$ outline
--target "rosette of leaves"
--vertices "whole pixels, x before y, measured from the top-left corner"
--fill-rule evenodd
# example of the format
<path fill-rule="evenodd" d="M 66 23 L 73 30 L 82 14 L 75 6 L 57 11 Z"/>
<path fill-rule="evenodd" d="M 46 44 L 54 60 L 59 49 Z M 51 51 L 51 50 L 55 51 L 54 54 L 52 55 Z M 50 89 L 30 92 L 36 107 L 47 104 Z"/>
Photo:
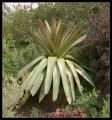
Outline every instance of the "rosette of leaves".
<path fill-rule="evenodd" d="M 18 79 L 24 75 L 28 70 L 31 70 L 31 72 L 27 78 L 23 83 L 22 86 L 24 93 L 27 93 L 33 96 L 40 90 L 39 99 L 40 103 L 43 99 L 49 92 L 52 84 L 53 93 L 52 96 L 53 101 L 56 101 L 58 97 L 59 91 L 60 81 L 62 81 L 63 88 L 68 102 L 70 105 L 74 100 L 75 102 L 75 91 L 76 87 L 77 86 L 82 96 L 83 94 L 83 86 L 82 86 L 80 81 L 79 76 L 80 75 L 88 82 L 94 87 L 94 84 L 91 78 L 87 73 L 80 65 L 75 62 L 75 58 L 73 57 L 69 54 L 73 47 L 82 41 L 86 38 L 85 32 L 81 28 L 75 29 L 77 28 L 68 29 L 70 30 L 66 33 L 64 29 L 65 27 L 65 23 L 60 20 L 61 21 L 56 21 L 55 17 L 53 17 L 51 22 L 51 26 L 45 19 L 44 23 L 43 21 L 39 19 L 35 21 L 36 25 L 36 29 L 32 29 L 30 26 L 26 31 L 28 34 L 30 39 L 38 45 L 45 51 L 45 55 L 40 56 L 24 67 L 18 74 Z"/>

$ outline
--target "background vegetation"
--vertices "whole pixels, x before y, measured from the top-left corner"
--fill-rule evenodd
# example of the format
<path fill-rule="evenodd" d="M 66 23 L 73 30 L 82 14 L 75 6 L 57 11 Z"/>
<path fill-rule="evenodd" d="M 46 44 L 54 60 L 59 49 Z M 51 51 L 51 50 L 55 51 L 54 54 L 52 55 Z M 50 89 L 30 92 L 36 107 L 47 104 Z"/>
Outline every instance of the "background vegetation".
<path fill-rule="evenodd" d="M 96 91 L 90 93 L 83 98 L 79 98 L 77 102 L 72 105 L 66 107 L 73 109 L 79 107 L 83 107 L 90 117 L 109 117 L 109 79 L 109 11 L 109 7 L 110 9 L 109 3 L 94 3 L 90 2 L 86 3 L 85 2 L 81 3 L 80 2 L 74 3 L 58 3 L 58 2 L 54 4 L 45 2 L 47 3 L 40 3 L 38 8 L 34 9 L 30 6 L 24 6 L 23 8 L 19 5 L 17 6 L 15 11 L 11 11 L 4 3 L 3 6 L 3 34 L 2 45 L 3 49 L 2 56 L 3 62 L 2 66 L 3 70 L 3 108 L 3 117 L 12 117 L 17 116 L 12 106 L 13 106 L 16 100 L 17 103 L 17 97 L 21 96 L 20 87 L 16 80 L 16 76 L 19 70 L 26 65 L 35 58 L 39 56 L 43 51 L 33 43 L 31 43 L 26 34 L 21 29 L 20 31 L 20 26 L 25 27 L 31 26 L 29 27 L 35 28 L 33 21 L 38 18 L 44 20 L 50 21 L 51 17 L 54 16 L 58 19 L 66 20 L 67 28 L 74 25 L 77 26 L 83 26 L 88 33 L 86 41 L 77 47 L 81 50 L 73 52 L 73 56 L 74 56 L 83 64 L 93 69 L 95 71 L 90 73 L 93 78 L 95 82 L 96 87 Z M 39 116 L 40 110 L 37 108 L 32 107 L 31 111 L 31 116 Z M 88 89 L 92 89 L 87 86 L 87 90 L 84 90 L 87 92 Z M 101 93 L 96 93 L 98 89 Z"/>

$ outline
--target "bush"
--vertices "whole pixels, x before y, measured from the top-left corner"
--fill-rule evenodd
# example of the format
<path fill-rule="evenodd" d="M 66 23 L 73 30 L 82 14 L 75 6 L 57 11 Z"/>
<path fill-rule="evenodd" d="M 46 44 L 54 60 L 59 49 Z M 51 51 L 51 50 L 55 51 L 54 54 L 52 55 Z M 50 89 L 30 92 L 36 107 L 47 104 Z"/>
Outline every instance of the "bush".
<path fill-rule="evenodd" d="M 98 114 L 97 113 L 96 107 L 98 107 L 98 103 L 99 91 L 98 91 L 94 89 L 92 92 L 84 94 L 83 96 L 79 97 L 76 101 L 72 103 L 73 104 L 69 106 L 73 108 L 72 109 L 80 107 L 84 109 L 88 114 L 89 117 L 97 117 Z"/>
<path fill-rule="evenodd" d="M 104 100 L 103 107 L 102 108 L 100 117 L 103 118 L 109 118 L 110 114 L 110 101 L 108 100 Z"/>
<path fill-rule="evenodd" d="M 77 100 L 70 105 L 66 106 L 65 109 L 70 110 L 80 108 L 84 109 L 84 110 L 88 115 L 89 118 L 96 118 L 109 117 L 110 112 L 109 109 L 109 101 L 105 101 L 104 99 L 104 102 L 100 95 L 100 91 L 98 90 L 93 89 L 93 91 L 85 94 L 77 99 Z"/>
<path fill-rule="evenodd" d="M 31 117 L 34 118 L 36 117 L 37 118 L 42 116 L 43 112 L 39 109 L 35 107 L 32 107 L 31 112 Z"/>
<path fill-rule="evenodd" d="M 6 80 L 4 80 L 3 85 L 3 94 L 2 98 L 3 96 L 2 100 L 3 98 L 3 102 L 2 105 L 3 103 L 2 116 L 5 117 L 14 117 L 16 113 L 15 109 L 14 111 L 13 108 L 14 106 L 18 101 L 22 94 L 21 89 L 21 87 L 17 84 L 17 80 L 12 76 L 7 76 L 7 78 L 5 77 L 4 79 L 9 79 L 7 80 L 10 81 L 11 82 L 6 82 L 8 81 Z"/>
<path fill-rule="evenodd" d="M 20 68 L 20 66 L 19 66 L 15 63 L 14 62 L 12 57 L 12 53 L 7 53 L 9 54 L 4 54 L 3 57 L 3 70 L 5 74 L 10 75 L 12 74 L 15 75 L 17 74 Z"/>

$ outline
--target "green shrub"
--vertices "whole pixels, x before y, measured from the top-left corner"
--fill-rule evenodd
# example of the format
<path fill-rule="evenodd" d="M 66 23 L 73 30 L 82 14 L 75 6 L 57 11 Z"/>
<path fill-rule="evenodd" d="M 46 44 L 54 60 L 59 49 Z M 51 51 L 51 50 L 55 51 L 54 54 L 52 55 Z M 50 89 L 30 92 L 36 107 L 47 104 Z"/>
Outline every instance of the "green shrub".
<path fill-rule="evenodd" d="M 4 73 L 9 75 L 14 74 L 15 76 L 18 72 L 20 68 L 20 66 L 18 66 L 18 65 L 14 63 L 12 56 L 12 53 L 7 53 L 9 54 L 4 54 L 3 57 L 3 69 Z"/>
<path fill-rule="evenodd" d="M 98 117 L 98 115 L 96 107 L 98 107 L 98 101 L 99 91 L 94 89 L 93 90 L 93 91 L 89 93 L 87 93 L 80 97 L 74 102 L 69 106 L 67 106 L 67 109 L 71 109 L 72 108 L 73 109 L 81 107 L 82 108 L 86 111 L 89 117 Z"/>
<path fill-rule="evenodd" d="M 12 76 L 7 76 L 7 78 L 6 77 L 3 79 L 8 79 L 10 82 L 6 82 L 6 80 L 4 80 L 3 85 L 3 92 L 2 96 L 3 104 L 2 102 L 3 107 L 2 112 L 3 113 L 2 116 L 5 117 L 14 117 L 16 113 L 15 109 L 14 111 L 13 109 L 14 105 L 18 102 L 19 98 L 19 96 L 20 98 L 22 94 L 21 89 L 21 87 L 17 84 L 17 80 Z"/>
<path fill-rule="evenodd" d="M 110 114 L 110 101 L 108 100 L 104 100 L 104 103 L 102 108 L 100 117 L 103 118 L 109 118 Z"/>
<path fill-rule="evenodd" d="M 39 108 L 33 107 L 32 108 L 31 113 L 31 117 L 34 118 L 36 117 L 37 118 L 42 116 L 43 112 L 43 110 L 42 112 Z"/>
<path fill-rule="evenodd" d="M 86 111 L 84 112 L 87 112 L 89 118 L 108 118 L 110 114 L 110 109 L 109 111 L 110 104 L 109 100 L 103 100 L 103 99 L 100 95 L 100 91 L 98 90 L 93 89 L 93 91 L 85 94 L 77 99 L 77 100 L 70 105 L 66 106 L 65 109 L 69 111 L 70 110 L 78 108 L 82 108 Z"/>

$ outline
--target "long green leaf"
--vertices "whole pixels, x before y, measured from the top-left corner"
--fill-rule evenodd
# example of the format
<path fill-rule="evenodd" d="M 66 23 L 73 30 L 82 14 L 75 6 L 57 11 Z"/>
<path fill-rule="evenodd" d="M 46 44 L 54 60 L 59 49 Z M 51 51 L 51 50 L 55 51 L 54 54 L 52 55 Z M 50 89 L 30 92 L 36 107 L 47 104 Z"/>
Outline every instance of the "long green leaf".
<path fill-rule="evenodd" d="M 28 33 L 28 35 L 31 41 L 35 42 L 35 43 L 43 48 L 48 55 L 51 55 L 51 51 L 48 49 L 48 45 L 47 47 L 45 43 L 47 42 L 43 42 L 40 38 L 38 34 L 39 33 L 37 33 L 33 30 L 26 30 L 26 33 Z"/>
<path fill-rule="evenodd" d="M 75 51 L 79 51 L 92 46 L 92 43 L 88 43 L 80 46 L 75 46 L 75 49 L 73 49 L 71 48 L 68 53 L 69 54 L 73 53 Z"/>
<path fill-rule="evenodd" d="M 46 45 L 47 50 L 48 48 L 51 53 L 53 48 L 54 48 L 52 42 L 50 41 L 51 39 L 49 35 L 49 38 L 46 37 L 41 29 L 38 29 L 36 33 L 35 34 L 35 35 L 39 35 L 39 37 L 41 41 L 44 45 L 45 47 Z"/>
<path fill-rule="evenodd" d="M 51 28 L 48 22 L 45 20 L 45 23 L 48 30 L 51 35 Z"/>
<path fill-rule="evenodd" d="M 94 83 L 90 76 L 89 76 L 85 70 L 75 63 L 73 63 L 77 69 L 76 70 L 84 79 L 85 77 L 85 81 L 86 80 L 94 87 L 95 87 Z"/>
<path fill-rule="evenodd" d="M 37 21 L 37 25 L 40 29 L 41 33 L 42 31 L 43 36 L 46 41 L 44 42 L 47 42 L 48 45 L 51 50 L 55 48 L 54 47 L 51 39 L 51 35 L 47 29 L 46 28 L 43 22 L 39 19 Z"/>
<path fill-rule="evenodd" d="M 63 58 L 61 58 L 57 60 L 58 65 L 60 72 L 62 80 L 63 86 L 65 93 L 65 94 L 67 98 L 68 103 L 71 104 L 72 100 L 72 95 L 71 94 L 69 81 L 66 73 L 66 69 L 65 62 Z"/>
<path fill-rule="evenodd" d="M 42 72 L 37 79 L 36 79 L 32 88 L 31 91 L 32 96 L 34 96 L 37 92 L 39 89 L 41 85 L 43 80 L 44 80 L 45 74 Z"/>
<path fill-rule="evenodd" d="M 63 54 L 65 54 L 73 47 L 83 41 L 86 37 L 86 35 L 84 35 L 82 36 L 76 40 L 72 43 L 71 44 L 66 50 L 67 51 Z"/>
<path fill-rule="evenodd" d="M 58 96 L 60 83 L 60 74 L 59 69 L 57 64 L 56 62 L 53 72 L 53 101 L 56 101 Z"/>
<path fill-rule="evenodd" d="M 37 64 L 35 67 L 26 80 L 23 82 L 22 86 L 22 90 L 23 92 L 26 88 L 26 87 L 29 83 L 31 79 L 32 74 L 34 73 L 38 66 Z"/>
<path fill-rule="evenodd" d="M 75 62 L 79 64 L 80 64 L 80 66 L 90 71 L 95 73 L 92 69 L 84 65 L 81 64 L 83 63 L 81 63 L 75 58 L 70 55 L 68 55 L 64 58 L 73 62 Z"/>
<path fill-rule="evenodd" d="M 75 92 L 74 85 L 72 72 L 67 68 L 66 69 L 66 70 L 70 83 L 72 95 L 73 101 L 75 101 Z"/>
<path fill-rule="evenodd" d="M 48 57 L 47 71 L 45 81 L 45 94 L 49 94 L 47 93 L 49 92 L 52 81 L 53 72 L 55 64 L 57 58 L 55 57 Z"/>
<path fill-rule="evenodd" d="M 71 31 L 71 29 L 64 34 L 62 39 L 61 46 L 63 46 L 63 44 L 64 44 L 73 37 L 75 37 L 73 36 L 77 34 L 75 33 L 77 33 L 75 28 L 74 27 Z"/>
<path fill-rule="evenodd" d="M 75 80 L 79 90 L 81 94 L 82 95 L 83 95 L 82 90 L 83 87 L 81 86 L 80 81 L 80 80 L 77 73 L 75 68 L 72 62 L 68 60 L 66 60 L 66 62 L 71 70 L 73 74 Z"/>
<path fill-rule="evenodd" d="M 77 30 L 74 29 L 72 30 L 71 31 L 67 37 L 66 37 L 64 41 L 65 41 L 64 44 L 66 45 L 71 42 L 75 40 L 77 39 L 75 39 L 77 35 L 79 35 L 81 31 L 81 29 L 77 29 Z"/>
<path fill-rule="evenodd" d="M 45 68 L 47 65 L 47 58 L 44 58 L 39 64 L 39 65 L 33 73 L 31 77 L 31 79 L 29 83 L 28 82 L 28 86 L 27 86 L 25 91 L 28 92 L 30 91 L 33 85 L 35 80 L 37 79 L 40 74 Z"/>
<path fill-rule="evenodd" d="M 61 48 L 61 44 L 64 31 L 65 25 L 66 24 L 62 23 L 61 24 L 56 37 L 56 43 L 55 41 L 56 45 L 56 49 L 57 48 L 60 46 Z"/>
<path fill-rule="evenodd" d="M 45 96 L 45 79 L 42 84 L 39 96 L 39 103 L 42 101 Z"/>
<path fill-rule="evenodd" d="M 71 34 L 71 38 L 64 42 L 64 43 L 61 48 L 61 52 L 60 52 L 59 56 L 62 56 L 64 53 L 64 57 L 66 55 L 66 51 L 67 53 L 69 48 L 74 42 L 75 41 L 79 38 L 79 37 L 83 35 L 84 34 L 83 30 L 81 33 L 81 30 L 78 30 L 75 34 L 74 32 L 72 36 Z"/>
<path fill-rule="evenodd" d="M 87 35 L 84 35 L 82 36 L 75 41 L 69 48 L 70 49 L 74 46 L 78 44 L 84 40 L 85 40 L 86 36 Z"/>
<path fill-rule="evenodd" d="M 61 21 L 61 19 L 58 23 L 57 27 L 56 28 L 56 32 L 55 30 L 56 34 L 55 32 L 55 38 L 53 44 L 54 42 L 55 50 L 53 52 L 53 54 L 57 54 L 59 50 L 59 46 L 61 45 L 62 35 L 63 37 L 64 26 Z"/>
<path fill-rule="evenodd" d="M 57 24 L 56 33 L 56 37 L 57 35 L 59 32 L 59 31 L 61 24 L 61 19 Z"/>
<path fill-rule="evenodd" d="M 56 17 L 52 17 L 51 26 L 51 39 L 54 46 L 56 44 L 54 44 L 56 37 L 56 25 L 57 27 L 56 22 L 57 22 L 55 18 Z"/>
<path fill-rule="evenodd" d="M 26 72 L 34 65 L 44 58 L 45 58 L 45 56 L 41 56 L 37 58 L 27 65 L 21 70 L 19 72 L 17 76 L 17 80 L 18 79 L 22 76 L 24 76 L 22 75 Z"/>
<path fill-rule="evenodd" d="M 79 63 L 78 59 L 77 61 L 76 58 L 75 58 L 70 55 L 68 55 L 64 57 L 66 59 L 74 62 L 78 62 Z"/>

